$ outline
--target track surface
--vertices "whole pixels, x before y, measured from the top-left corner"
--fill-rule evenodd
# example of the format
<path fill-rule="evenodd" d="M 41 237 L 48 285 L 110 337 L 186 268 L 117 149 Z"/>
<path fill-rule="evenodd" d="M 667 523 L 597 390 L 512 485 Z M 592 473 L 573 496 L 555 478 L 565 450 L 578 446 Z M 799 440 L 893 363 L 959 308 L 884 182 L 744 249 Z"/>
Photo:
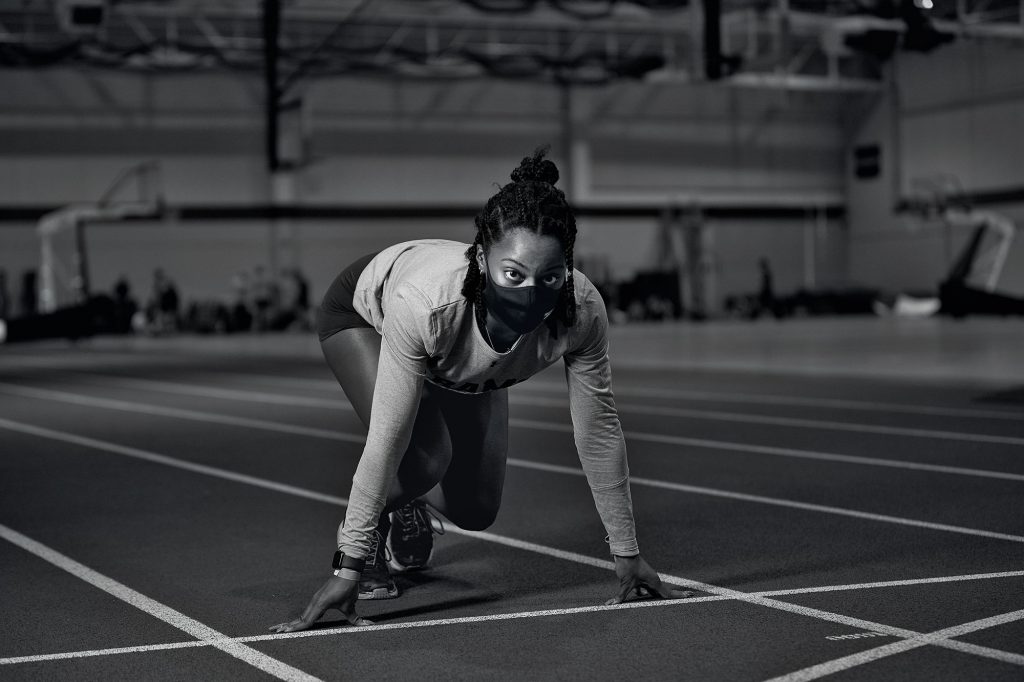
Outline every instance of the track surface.
<path fill-rule="evenodd" d="M 377 627 L 345 628 L 330 613 L 316 630 L 296 637 L 268 634 L 266 627 L 294 615 L 323 580 L 364 433 L 323 363 L 311 357 L 209 354 L 197 340 L 195 352 L 48 346 L 11 347 L 0 354 L 0 586 L 0 679 L 311 679 L 532 679 L 615 678 L 731 680 L 1024 679 L 1024 413 L 1018 385 L 976 386 L 686 369 L 616 369 L 614 382 L 629 451 L 641 552 L 668 580 L 700 590 L 694 599 L 600 607 L 616 591 L 600 525 L 576 459 L 561 374 L 557 367 L 512 390 L 511 458 L 502 510 L 495 525 L 482 535 L 453 530 L 438 539 L 431 570 L 398 577 L 402 598 L 358 605 Z"/>

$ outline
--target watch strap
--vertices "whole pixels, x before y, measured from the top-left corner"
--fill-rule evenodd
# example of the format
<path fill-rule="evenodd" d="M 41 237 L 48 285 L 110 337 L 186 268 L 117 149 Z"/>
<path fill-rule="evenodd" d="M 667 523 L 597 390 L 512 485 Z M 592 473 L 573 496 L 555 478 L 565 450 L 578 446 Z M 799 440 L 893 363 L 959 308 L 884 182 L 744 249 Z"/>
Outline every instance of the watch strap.
<path fill-rule="evenodd" d="M 335 552 L 332 562 L 332 568 L 337 570 L 344 569 L 348 569 L 356 571 L 360 573 L 363 571 L 365 564 L 365 559 L 347 556 L 339 550 Z"/>

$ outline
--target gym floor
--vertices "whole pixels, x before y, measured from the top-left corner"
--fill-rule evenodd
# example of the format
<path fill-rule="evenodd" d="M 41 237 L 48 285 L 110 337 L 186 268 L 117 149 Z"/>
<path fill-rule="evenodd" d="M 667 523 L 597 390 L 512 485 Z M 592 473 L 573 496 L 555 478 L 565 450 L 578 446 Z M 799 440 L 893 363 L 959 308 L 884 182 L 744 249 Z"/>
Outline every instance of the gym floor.
<path fill-rule="evenodd" d="M 266 629 L 296 614 L 324 579 L 364 433 L 309 336 L 227 338 L 101 339 L 5 347 L 0 355 L 0 679 L 468 679 L 591 679 L 812 680 L 1021 680 L 1024 672 L 1024 353 L 1019 321 L 878 320 L 613 327 L 612 356 L 617 402 L 627 439 L 641 552 L 670 582 L 696 590 L 693 599 L 601 606 L 617 589 L 601 528 L 576 458 L 560 364 L 512 390 L 510 461 L 502 509 L 495 526 L 479 534 L 447 526 L 427 571 L 397 576 L 401 598 L 358 605 L 374 626 L 345 627 L 331 611 L 313 631 L 276 636 Z"/>

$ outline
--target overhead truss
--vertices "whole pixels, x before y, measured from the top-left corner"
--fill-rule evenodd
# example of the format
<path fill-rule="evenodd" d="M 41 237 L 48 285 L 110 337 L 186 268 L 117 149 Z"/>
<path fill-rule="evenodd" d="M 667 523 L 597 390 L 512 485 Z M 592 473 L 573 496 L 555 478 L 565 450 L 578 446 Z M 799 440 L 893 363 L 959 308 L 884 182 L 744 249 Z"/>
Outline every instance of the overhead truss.
<path fill-rule="evenodd" d="M 707 79 L 709 55 L 705 51 L 706 11 L 720 11 L 720 67 L 714 71 L 726 84 L 823 90 L 869 90 L 878 88 L 883 74 L 878 56 L 848 48 L 845 36 L 872 31 L 907 33 L 906 20 L 864 11 L 881 0 L 692 0 L 688 2 L 536 1 L 529 12 L 484 13 L 479 6 L 516 6 L 513 2 L 438 0 L 297 0 L 282 2 L 278 55 L 284 90 L 302 79 L 358 74 L 431 79 L 495 77 L 597 85 L 624 78 L 689 82 Z M 261 2 L 224 0 L 142 2 L 89 0 L 0 0 L 0 66 L 43 67 L 70 61 L 102 68 L 148 71 L 261 70 L 264 66 Z M 891 0 L 911 4 L 938 30 L 957 38 L 1024 41 L 1024 0 Z M 94 24 L 68 22 L 71 8 L 100 5 L 103 19 Z M 568 6 L 591 11 L 597 19 L 585 20 L 563 10 Z"/>

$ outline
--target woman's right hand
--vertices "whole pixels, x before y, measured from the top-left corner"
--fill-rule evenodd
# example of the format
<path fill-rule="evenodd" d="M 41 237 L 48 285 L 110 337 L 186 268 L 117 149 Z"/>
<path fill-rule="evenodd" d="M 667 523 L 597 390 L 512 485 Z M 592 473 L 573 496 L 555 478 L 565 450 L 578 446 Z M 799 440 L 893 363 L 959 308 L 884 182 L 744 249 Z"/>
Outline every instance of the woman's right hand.
<path fill-rule="evenodd" d="M 349 624 L 354 625 L 372 625 L 371 621 L 359 617 L 355 611 L 355 606 L 358 596 L 358 580 L 350 580 L 332 575 L 314 595 L 301 616 L 289 622 L 280 623 L 269 627 L 271 631 L 281 633 L 305 630 L 312 626 L 327 610 L 334 608 L 339 609 Z"/>

